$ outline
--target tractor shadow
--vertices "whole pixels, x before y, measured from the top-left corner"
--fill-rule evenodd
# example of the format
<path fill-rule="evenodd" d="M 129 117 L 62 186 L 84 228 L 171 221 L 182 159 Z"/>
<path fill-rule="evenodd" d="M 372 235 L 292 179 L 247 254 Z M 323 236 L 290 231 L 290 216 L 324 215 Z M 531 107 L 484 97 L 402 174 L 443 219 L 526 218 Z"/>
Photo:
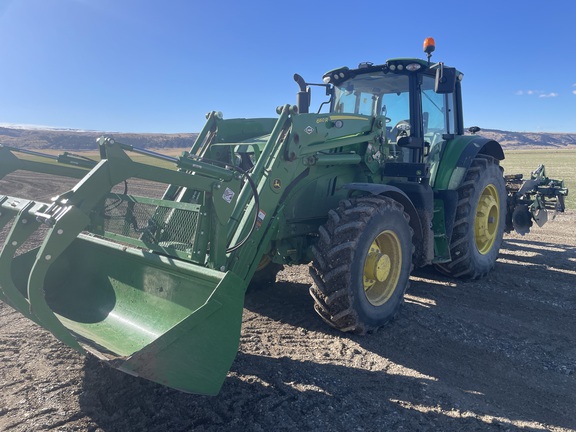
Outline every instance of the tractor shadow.
<path fill-rule="evenodd" d="M 102 365 L 94 360 L 87 361 L 85 366 L 84 389 L 79 398 L 82 414 L 88 416 L 96 431 L 152 431 L 183 430 L 223 431 L 244 430 L 251 431 L 274 430 L 349 430 L 352 424 L 355 430 L 419 430 L 426 424 L 434 430 L 454 431 L 469 430 L 516 430 L 513 419 L 508 416 L 489 421 L 471 416 L 454 416 L 454 412 L 479 412 L 471 394 L 469 400 L 455 408 L 446 395 L 435 396 L 436 377 L 403 376 L 382 371 L 371 371 L 357 368 L 292 359 L 287 357 L 275 358 L 239 353 L 230 373 L 219 395 L 214 397 L 185 394 L 120 372 Z M 525 426 L 517 430 L 537 432 L 541 428 Z M 562 425 L 562 421 L 556 418 L 555 425 Z M 440 409 L 453 415 L 445 414 Z"/>

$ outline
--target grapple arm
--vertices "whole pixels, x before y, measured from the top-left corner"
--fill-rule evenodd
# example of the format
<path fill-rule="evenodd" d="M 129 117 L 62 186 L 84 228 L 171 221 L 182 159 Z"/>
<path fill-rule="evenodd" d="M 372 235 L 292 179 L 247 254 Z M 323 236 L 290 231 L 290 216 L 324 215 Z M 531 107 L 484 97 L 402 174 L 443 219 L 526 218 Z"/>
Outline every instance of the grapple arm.
<path fill-rule="evenodd" d="M 237 351 L 246 282 L 233 273 L 216 270 L 225 263 L 226 227 L 240 187 L 239 175 L 231 170 L 199 161 L 174 160 L 183 169 L 177 170 L 136 162 L 126 152 L 139 150 L 102 137 L 100 142 L 103 158 L 72 190 L 54 198 L 51 205 L 17 198 L 0 197 L 0 224 L 13 223 L 0 255 L 0 298 L 51 332 L 64 343 L 80 351 L 89 351 L 121 370 L 190 392 L 216 394 Z M 181 202 L 113 193 L 112 188 L 129 178 L 137 178 L 201 191 L 205 194 L 202 203 Z M 40 247 L 30 249 L 26 247 L 43 228 L 45 236 Z M 222 239 L 218 245 L 213 239 Z"/>

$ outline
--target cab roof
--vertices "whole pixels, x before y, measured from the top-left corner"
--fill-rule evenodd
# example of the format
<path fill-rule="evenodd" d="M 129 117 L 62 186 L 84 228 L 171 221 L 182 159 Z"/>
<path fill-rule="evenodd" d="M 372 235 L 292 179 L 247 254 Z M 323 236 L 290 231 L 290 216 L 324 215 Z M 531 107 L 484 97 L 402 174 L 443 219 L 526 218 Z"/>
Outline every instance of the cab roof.
<path fill-rule="evenodd" d="M 328 71 L 323 76 L 324 83 L 336 85 L 344 81 L 359 75 L 378 72 L 391 73 L 406 73 L 406 71 L 415 73 L 434 74 L 440 63 L 430 63 L 429 61 L 417 58 L 394 58 L 386 61 L 385 63 L 376 65 L 370 62 L 364 62 L 359 64 L 358 68 L 351 69 L 345 66 Z M 457 71 L 457 75 L 462 75 L 460 71 Z"/>

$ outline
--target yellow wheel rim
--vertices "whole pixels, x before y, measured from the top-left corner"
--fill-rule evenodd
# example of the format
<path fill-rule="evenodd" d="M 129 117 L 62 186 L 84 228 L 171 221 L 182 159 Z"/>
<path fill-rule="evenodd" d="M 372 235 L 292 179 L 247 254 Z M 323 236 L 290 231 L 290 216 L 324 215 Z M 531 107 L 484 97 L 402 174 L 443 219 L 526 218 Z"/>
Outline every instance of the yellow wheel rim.
<path fill-rule="evenodd" d="M 397 235 L 391 231 L 387 230 L 380 233 L 371 244 L 365 260 L 363 278 L 364 291 L 367 299 L 373 306 L 379 306 L 388 301 L 396 289 L 401 272 L 402 264 L 402 249 L 400 241 Z"/>
<path fill-rule="evenodd" d="M 500 216 L 500 202 L 496 187 L 491 184 L 486 186 L 481 195 L 478 204 L 475 217 L 474 228 L 475 243 L 478 251 L 485 256 L 492 248 L 495 242 L 497 236 Z"/>

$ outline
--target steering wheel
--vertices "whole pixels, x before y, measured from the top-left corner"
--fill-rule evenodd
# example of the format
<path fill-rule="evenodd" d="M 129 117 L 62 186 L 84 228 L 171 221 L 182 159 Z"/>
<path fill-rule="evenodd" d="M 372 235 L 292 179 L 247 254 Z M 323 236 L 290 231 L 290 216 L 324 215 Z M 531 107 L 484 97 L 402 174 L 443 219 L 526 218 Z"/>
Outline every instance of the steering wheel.
<path fill-rule="evenodd" d="M 394 127 L 391 132 L 392 137 L 407 136 L 411 135 L 410 134 L 410 130 L 411 128 L 409 120 L 400 120 Z"/>

